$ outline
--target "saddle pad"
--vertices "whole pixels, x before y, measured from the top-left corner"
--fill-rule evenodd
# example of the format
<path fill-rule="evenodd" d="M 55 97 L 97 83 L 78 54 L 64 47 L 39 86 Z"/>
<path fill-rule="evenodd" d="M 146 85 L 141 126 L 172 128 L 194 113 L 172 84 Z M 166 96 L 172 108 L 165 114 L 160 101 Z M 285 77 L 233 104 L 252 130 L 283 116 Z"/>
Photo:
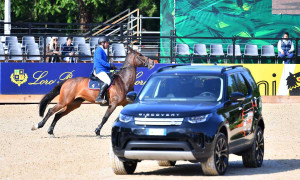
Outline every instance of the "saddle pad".
<path fill-rule="evenodd" d="M 96 90 L 100 90 L 100 87 L 102 87 L 103 83 L 104 82 L 101 82 L 94 80 L 89 79 L 89 81 L 88 85 L 89 89 Z M 99 84 L 100 82 L 100 85 Z"/>
<path fill-rule="evenodd" d="M 88 85 L 89 89 L 95 90 L 99 90 L 102 86 L 105 83 L 99 80 L 98 79 L 97 77 L 92 74 L 91 75 L 89 78 L 89 82 Z M 108 90 L 113 83 L 114 85 L 114 79 L 116 75 L 115 75 L 112 73 L 108 73 L 109 78 L 110 78 L 112 83 L 110 84 Z"/>

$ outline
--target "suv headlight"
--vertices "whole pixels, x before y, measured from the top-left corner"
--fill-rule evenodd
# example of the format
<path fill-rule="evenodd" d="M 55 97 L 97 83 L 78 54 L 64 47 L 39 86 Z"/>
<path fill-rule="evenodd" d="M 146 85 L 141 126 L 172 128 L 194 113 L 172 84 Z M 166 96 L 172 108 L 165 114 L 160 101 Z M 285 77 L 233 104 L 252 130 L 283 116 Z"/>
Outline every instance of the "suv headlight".
<path fill-rule="evenodd" d="M 119 115 L 119 119 L 121 122 L 128 123 L 128 122 L 133 121 L 134 117 L 133 119 L 133 116 L 128 116 L 120 113 Z"/>
<path fill-rule="evenodd" d="M 204 122 L 206 121 L 209 114 L 205 114 L 207 115 L 203 115 L 190 117 L 187 118 L 187 121 L 192 124 Z"/>

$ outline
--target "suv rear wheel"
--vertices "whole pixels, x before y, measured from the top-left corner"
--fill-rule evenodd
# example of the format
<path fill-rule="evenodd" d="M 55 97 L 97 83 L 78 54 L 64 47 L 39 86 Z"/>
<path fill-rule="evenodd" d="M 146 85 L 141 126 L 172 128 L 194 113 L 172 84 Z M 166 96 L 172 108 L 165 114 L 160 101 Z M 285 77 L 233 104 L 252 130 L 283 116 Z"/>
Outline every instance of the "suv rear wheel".
<path fill-rule="evenodd" d="M 128 161 L 123 162 L 119 160 L 119 159 L 114 153 L 111 148 L 110 153 L 110 157 L 112 165 L 112 168 L 115 174 L 118 175 L 122 175 L 133 174 L 136 168 L 137 164 L 137 162 L 131 161 L 130 162 Z"/>
<path fill-rule="evenodd" d="M 161 166 L 175 166 L 176 162 L 177 161 L 158 161 L 158 165 Z"/>
<path fill-rule="evenodd" d="M 228 144 L 226 136 L 222 133 L 218 133 L 216 136 L 216 140 L 214 146 L 213 152 L 211 156 L 211 157 L 208 158 L 206 162 L 201 162 L 201 164 L 202 170 L 205 175 L 221 175 L 225 174 L 226 171 L 228 166 L 229 153 Z"/>
<path fill-rule="evenodd" d="M 252 167 L 254 168 L 261 167 L 262 163 L 263 163 L 264 149 L 264 138 L 262 129 L 258 125 L 254 141 L 250 149 L 243 153 L 242 155 L 243 163 L 245 167 Z"/>

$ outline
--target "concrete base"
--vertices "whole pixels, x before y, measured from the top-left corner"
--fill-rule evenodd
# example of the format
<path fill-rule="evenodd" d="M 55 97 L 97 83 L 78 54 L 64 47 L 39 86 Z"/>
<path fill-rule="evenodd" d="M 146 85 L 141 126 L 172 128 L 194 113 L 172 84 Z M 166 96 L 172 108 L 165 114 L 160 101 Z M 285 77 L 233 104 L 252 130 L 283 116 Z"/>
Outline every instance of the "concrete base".
<path fill-rule="evenodd" d="M 44 95 L 0 95 L 0 103 L 39 103 L 41 99 L 42 99 Z M 53 103 L 57 103 L 58 101 L 59 96 L 58 96 L 51 102 Z"/>
<path fill-rule="evenodd" d="M 1 104 L 10 103 L 39 103 L 41 99 L 42 99 L 44 95 L 0 95 L 0 102 Z M 300 103 L 300 96 L 262 96 L 262 102 L 265 103 Z M 59 96 L 58 96 L 50 103 L 57 103 L 59 99 Z M 85 101 L 84 103 L 89 103 Z"/>

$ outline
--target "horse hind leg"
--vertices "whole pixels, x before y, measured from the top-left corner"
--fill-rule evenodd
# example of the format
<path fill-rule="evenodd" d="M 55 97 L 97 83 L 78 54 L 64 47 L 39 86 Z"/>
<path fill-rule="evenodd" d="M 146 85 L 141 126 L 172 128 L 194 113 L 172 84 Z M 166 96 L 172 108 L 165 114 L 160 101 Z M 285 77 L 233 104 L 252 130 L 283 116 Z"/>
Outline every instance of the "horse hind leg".
<path fill-rule="evenodd" d="M 80 107 L 82 103 L 84 100 L 85 99 L 77 98 L 79 99 L 75 99 L 72 104 L 67 105 L 66 109 L 65 110 L 60 112 L 55 115 L 54 119 L 51 124 L 48 130 L 48 135 L 49 133 L 50 137 L 55 137 L 53 132 L 54 130 L 54 128 L 58 120 L 62 118 L 64 116 L 68 114 L 72 111 Z"/>
<path fill-rule="evenodd" d="M 43 120 L 38 123 L 39 124 L 34 125 L 31 129 L 32 131 L 35 130 L 36 130 L 43 127 L 49 118 L 51 116 L 57 112 L 65 107 L 65 106 L 60 104 L 56 104 L 54 107 L 49 109 L 46 115 L 43 119 Z"/>

